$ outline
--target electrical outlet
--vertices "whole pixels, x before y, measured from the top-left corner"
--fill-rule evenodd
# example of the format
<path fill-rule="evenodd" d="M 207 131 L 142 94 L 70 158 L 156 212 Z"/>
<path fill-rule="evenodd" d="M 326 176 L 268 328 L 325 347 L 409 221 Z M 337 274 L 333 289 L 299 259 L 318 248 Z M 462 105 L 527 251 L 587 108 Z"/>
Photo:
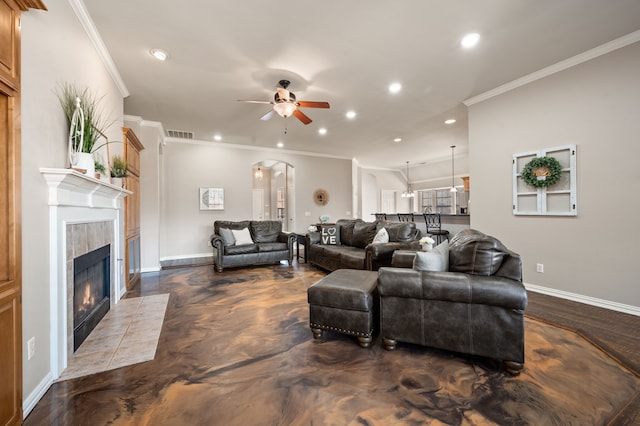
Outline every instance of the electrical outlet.
<path fill-rule="evenodd" d="M 33 337 L 29 339 L 27 343 L 28 360 L 30 360 L 35 354 L 35 337 Z"/>
<path fill-rule="evenodd" d="M 544 265 L 539 263 L 537 264 L 536 265 L 536 272 L 540 273 L 544 273 Z"/>
<path fill-rule="evenodd" d="M 210 239 L 208 242 L 207 240 L 207 245 L 208 247 L 212 247 Z"/>

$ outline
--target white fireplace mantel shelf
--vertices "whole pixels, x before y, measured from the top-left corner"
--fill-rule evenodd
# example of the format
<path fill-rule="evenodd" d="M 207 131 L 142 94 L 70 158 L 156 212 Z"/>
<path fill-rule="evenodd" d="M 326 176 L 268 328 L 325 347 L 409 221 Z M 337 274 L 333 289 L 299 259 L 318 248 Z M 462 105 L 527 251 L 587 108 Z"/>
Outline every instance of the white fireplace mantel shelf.
<path fill-rule="evenodd" d="M 44 176 L 49 187 L 49 206 L 69 206 L 99 208 L 120 208 L 121 200 L 126 196 L 132 194 L 132 192 L 117 186 L 94 178 L 83 174 L 71 169 L 45 168 L 38 169 Z"/>

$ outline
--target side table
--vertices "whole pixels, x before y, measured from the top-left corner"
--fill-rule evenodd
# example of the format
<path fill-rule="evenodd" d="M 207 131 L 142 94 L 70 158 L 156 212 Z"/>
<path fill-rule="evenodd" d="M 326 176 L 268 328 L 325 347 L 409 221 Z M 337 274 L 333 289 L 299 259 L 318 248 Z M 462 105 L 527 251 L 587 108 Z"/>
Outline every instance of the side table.
<path fill-rule="evenodd" d="M 306 236 L 307 235 L 303 234 L 296 233 L 296 260 L 299 261 L 300 257 L 300 244 L 302 244 L 304 248 L 304 253 L 303 260 L 304 258 L 304 263 L 307 263 L 307 253 Z"/>

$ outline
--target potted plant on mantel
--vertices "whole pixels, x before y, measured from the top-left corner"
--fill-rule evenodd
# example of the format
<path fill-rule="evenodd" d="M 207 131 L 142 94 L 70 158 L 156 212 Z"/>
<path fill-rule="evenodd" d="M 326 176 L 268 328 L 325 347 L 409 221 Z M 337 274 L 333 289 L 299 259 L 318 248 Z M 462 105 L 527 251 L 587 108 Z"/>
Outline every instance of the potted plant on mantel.
<path fill-rule="evenodd" d="M 128 166 L 126 160 L 122 156 L 118 155 L 113 155 L 111 163 L 111 171 L 110 169 L 111 177 L 111 183 L 115 185 L 120 187 L 124 187 L 124 183 L 123 178 L 127 177 Z"/>
<path fill-rule="evenodd" d="M 88 88 L 72 85 L 68 83 L 62 83 L 57 94 L 66 117 L 69 129 L 68 144 L 70 167 L 93 177 L 95 172 L 93 153 L 108 143 L 104 132 L 114 122 L 106 117 L 99 106 L 104 96 L 98 97 L 91 92 Z M 96 145 L 101 136 L 106 140 L 102 145 Z"/>

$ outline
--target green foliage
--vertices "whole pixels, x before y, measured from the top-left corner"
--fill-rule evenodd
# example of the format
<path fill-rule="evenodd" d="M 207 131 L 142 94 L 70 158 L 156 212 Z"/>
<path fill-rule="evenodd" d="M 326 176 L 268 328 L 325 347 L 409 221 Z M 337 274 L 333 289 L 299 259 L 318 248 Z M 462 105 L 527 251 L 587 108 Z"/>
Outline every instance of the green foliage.
<path fill-rule="evenodd" d="M 97 160 L 94 161 L 95 167 L 95 171 L 100 173 L 102 174 L 106 174 L 106 168 L 104 164 Z"/>
<path fill-rule="evenodd" d="M 111 177 L 118 177 L 122 178 L 127 176 L 128 166 L 126 160 L 122 156 L 118 155 L 113 155 L 111 163 Z"/>
<path fill-rule="evenodd" d="M 68 126 L 71 126 L 73 116 L 76 106 L 76 99 L 79 98 L 81 108 L 84 114 L 84 131 L 82 147 L 79 147 L 80 141 L 80 136 L 72 136 L 73 150 L 88 153 L 92 153 L 103 145 L 95 147 L 96 143 L 106 130 L 114 121 L 107 118 L 99 105 L 105 96 L 98 97 L 85 87 L 81 87 L 67 83 L 61 83 L 57 95 L 66 117 Z M 108 142 L 105 136 L 105 144 Z"/>
<path fill-rule="evenodd" d="M 521 175 L 523 179 L 528 185 L 538 188 L 550 186 L 558 182 L 560 179 L 562 171 L 562 167 L 558 160 L 552 157 L 544 156 L 546 157 L 538 157 L 534 158 L 525 165 L 522 171 Z M 538 175 L 545 175 L 544 179 L 538 179 Z"/>

